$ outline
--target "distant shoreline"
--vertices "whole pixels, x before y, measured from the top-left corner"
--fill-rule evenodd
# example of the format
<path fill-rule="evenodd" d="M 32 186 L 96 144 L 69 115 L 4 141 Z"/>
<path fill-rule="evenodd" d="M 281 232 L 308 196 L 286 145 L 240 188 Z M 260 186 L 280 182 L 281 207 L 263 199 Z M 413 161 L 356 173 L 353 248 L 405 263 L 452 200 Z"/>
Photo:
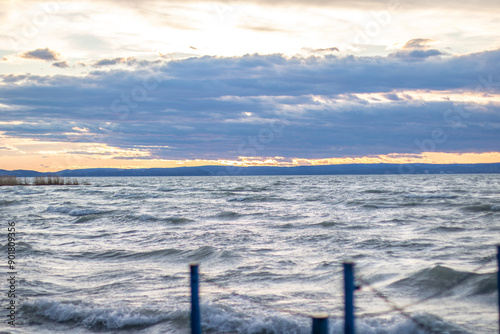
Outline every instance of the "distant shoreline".
<path fill-rule="evenodd" d="M 28 170 L 0 170 L 0 175 L 23 177 L 41 177 L 48 176 L 71 177 L 121 177 L 154 176 L 219 176 L 284 175 L 374 175 L 445 174 L 495 174 L 500 173 L 500 163 L 489 163 L 485 164 L 351 164 L 282 167 L 268 166 L 252 166 L 246 167 L 224 166 L 180 167 L 170 168 L 147 168 L 133 169 L 103 168 L 64 170 L 51 173 Z"/>

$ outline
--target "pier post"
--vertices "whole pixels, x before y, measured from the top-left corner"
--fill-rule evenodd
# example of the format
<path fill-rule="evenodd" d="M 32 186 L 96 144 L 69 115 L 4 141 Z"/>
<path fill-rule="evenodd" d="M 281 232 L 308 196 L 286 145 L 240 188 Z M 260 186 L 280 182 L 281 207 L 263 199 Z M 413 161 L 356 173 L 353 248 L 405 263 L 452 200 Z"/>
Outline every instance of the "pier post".
<path fill-rule="evenodd" d="M 355 289 L 354 278 L 354 263 L 350 262 L 343 262 L 344 272 L 344 298 L 345 306 L 344 329 L 344 334 L 355 334 L 354 317 L 354 293 Z"/>
<path fill-rule="evenodd" d="M 312 319 L 312 334 L 328 334 L 328 315 L 326 314 L 321 314 L 319 315 L 314 315 Z"/>
<path fill-rule="evenodd" d="M 190 263 L 190 271 L 191 293 L 191 334 L 201 334 L 201 321 L 199 299 L 199 280 L 198 263 Z"/>
<path fill-rule="evenodd" d="M 498 318 L 499 334 L 500 332 L 500 245 L 497 245 L 497 286 L 498 304 Z"/>

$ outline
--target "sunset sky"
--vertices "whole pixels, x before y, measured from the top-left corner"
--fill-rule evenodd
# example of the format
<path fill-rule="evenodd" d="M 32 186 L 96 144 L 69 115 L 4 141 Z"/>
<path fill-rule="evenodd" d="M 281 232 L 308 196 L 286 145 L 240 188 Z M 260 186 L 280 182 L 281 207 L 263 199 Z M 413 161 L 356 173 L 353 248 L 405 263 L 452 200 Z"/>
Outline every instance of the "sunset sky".
<path fill-rule="evenodd" d="M 140 1 L 125 0 L 93 1 L 0 1 L 0 169 L 26 169 L 46 171 L 81 168 L 110 167 L 124 168 L 214 165 L 277 165 L 284 166 L 350 163 L 463 163 L 500 162 L 500 0 L 464 1 L 398 1 L 255 0 L 241 1 Z"/>

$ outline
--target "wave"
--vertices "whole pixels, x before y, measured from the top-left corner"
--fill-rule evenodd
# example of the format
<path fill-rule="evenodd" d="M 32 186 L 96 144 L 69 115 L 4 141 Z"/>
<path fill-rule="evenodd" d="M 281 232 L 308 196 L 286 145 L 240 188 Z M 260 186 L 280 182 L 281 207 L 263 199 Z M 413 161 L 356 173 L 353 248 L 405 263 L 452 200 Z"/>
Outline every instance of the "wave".
<path fill-rule="evenodd" d="M 496 273 L 477 274 L 473 272 L 461 271 L 456 270 L 443 266 L 438 265 L 434 267 L 421 270 L 414 274 L 390 284 L 390 286 L 400 288 L 409 288 L 417 291 L 425 295 L 430 295 L 437 294 L 445 296 L 454 295 L 457 293 L 454 289 L 460 287 L 460 293 L 468 296 L 488 294 L 496 292 Z"/>
<path fill-rule="evenodd" d="M 272 183 L 273 186 L 279 186 L 284 185 L 288 186 L 293 185 L 298 185 L 295 183 L 291 181 L 293 180 L 279 180 Z"/>
<path fill-rule="evenodd" d="M 141 328 L 145 328 L 165 321 L 169 318 L 168 314 L 163 313 L 156 310 L 141 309 L 135 310 L 126 308 L 118 309 L 100 307 L 79 301 L 67 302 L 62 302 L 46 299 L 39 299 L 39 300 L 24 302 L 20 308 L 21 317 L 26 317 L 28 322 L 44 319 L 60 323 L 65 323 L 80 326 L 96 331 Z"/>
<path fill-rule="evenodd" d="M 216 255 L 217 251 L 218 250 L 214 247 L 210 246 L 204 246 L 192 251 L 188 251 L 186 254 L 188 258 L 192 261 L 200 261 Z"/>
<path fill-rule="evenodd" d="M 306 197 L 304 200 L 304 201 L 309 202 L 323 201 L 326 198 L 323 196 L 315 196 L 311 197 Z"/>
<path fill-rule="evenodd" d="M 45 192 L 43 190 L 30 188 L 31 187 L 20 186 L 18 189 L 17 187 L 14 193 L 17 195 L 28 195 L 41 194 Z"/>
<path fill-rule="evenodd" d="M 139 216 L 130 216 L 141 221 L 158 221 L 159 219 L 158 217 L 151 215 L 147 214 L 143 214 Z"/>
<path fill-rule="evenodd" d="M 298 214 L 285 214 L 281 215 L 277 215 L 273 217 L 275 219 L 281 221 L 295 221 L 303 218 L 307 218 L 308 217 Z M 307 227 L 304 225 L 297 225 L 297 227 L 303 228 Z"/>
<path fill-rule="evenodd" d="M 273 228 L 286 229 L 293 229 L 300 228 L 300 227 L 292 223 L 283 223 L 285 224 L 274 225 L 272 226 Z"/>
<path fill-rule="evenodd" d="M 331 220 L 329 221 L 323 221 L 319 223 L 314 224 L 312 225 L 317 226 L 325 228 L 329 228 L 341 225 L 345 225 L 346 224 L 337 221 L 333 221 Z"/>
<path fill-rule="evenodd" d="M 73 222 L 76 223 L 83 223 L 88 222 L 92 220 L 98 219 L 101 216 L 94 214 L 91 214 L 87 215 L 82 215 Z"/>
<path fill-rule="evenodd" d="M 498 291 L 497 283 L 498 284 L 497 280 L 496 273 L 490 273 L 488 274 L 480 274 L 472 278 L 468 295 L 476 295 L 493 294 Z"/>
<path fill-rule="evenodd" d="M 165 311 L 141 308 L 135 309 L 127 307 L 116 308 L 103 307 L 80 301 L 65 302 L 46 299 L 24 302 L 20 309 L 20 317 L 26 318 L 22 322 L 32 323 L 49 321 L 74 327 L 83 327 L 94 332 L 99 332 L 113 330 L 140 330 L 163 323 L 170 327 L 176 327 L 182 331 L 188 330 L 190 314 L 188 309 L 179 309 L 171 311 Z M 296 334 L 303 334 L 310 333 L 310 319 L 295 319 L 290 316 L 285 317 L 281 315 L 248 316 L 240 312 L 236 312 L 226 306 L 205 303 L 201 305 L 201 317 L 203 332 L 226 333 L 259 334 L 283 333 Z"/>
<path fill-rule="evenodd" d="M 153 198 L 157 198 L 161 195 L 153 193 L 145 193 L 129 192 L 122 189 L 112 194 L 112 197 L 118 198 L 137 199 Z"/>
<path fill-rule="evenodd" d="M 170 310 L 166 309 L 134 308 L 125 305 L 114 308 L 97 305 L 79 300 L 73 301 L 60 301 L 44 298 L 25 301 L 21 304 L 19 317 L 21 325 L 28 324 L 53 322 L 73 328 L 82 327 L 94 332 L 113 331 L 137 331 L 154 326 L 163 326 L 154 332 L 165 332 L 163 327 L 176 328 L 181 332 L 188 331 L 190 312 L 186 306 Z M 220 300 L 216 303 L 212 302 L 206 302 L 201 305 L 201 325 L 206 333 L 271 334 L 285 333 L 294 334 L 305 334 L 311 332 L 311 318 L 307 315 L 280 308 L 278 304 L 269 307 L 265 304 L 256 304 L 257 308 L 242 310 L 233 306 L 224 305 Z M 383 333 L 390 334 L 410 334 L 443 333 L 466 334 L 466 330 L 437 316 L 427 313 L 418 313 L 412 315 L 411 319 L 398 315 L 390 317 L 377 318 L 358 315 L 356 322 L 357 332 L 367 334 Z M 343 320 L 339 317 L 329 317 L 330 332 L 341 333 L 343 329 Z M 234 305 L 234 295 L 230 299 Z"/>
<path fill-rule="evenodd" d="M 175 216 L 171 216 L 173 217 L 169 217 L 162 219 L 164 221 L 173 224 L 184 224 L 192 222 L 194 222 L 194 220 L 188 218 Z"/>
<path fill-rule="evenodd" d="M 299 319 L 295 319 L 292 317 L 285 317 L 281 315 L 255 316 L 244 316 L 242 313 L 233 311 L 231 308 L 212 304 L 204 304 L 201 309 L 202 326 L 207 332 L 253 334 L 281 333 L 298 334 L 309 334 L 311 330 L 309 323 L 308 325 L 309 320 Z"/>
<path fill-rule="evenodd" d="M 68 207 L 64 207 L 58 206 L 60 207 L 52 206 L 48 206 L 48 207 L 45 212 L 67 213 L 66 214 L 73 210 L 73 208 Z"/>
<path fill-rule="evenodd" d="M 398 206 L 385 204 L 363 204 L 362 207 L 372 209 L 383 209 L 398 208 Z"/>
<path fill-rule="evenodd" d="M 444 266 L 438 265 L 431 268 L 425 268 L 410 276 L 397 281 L 391 284 L 392 286 L 403 287 L 416 287 L 423 290 L 441 290 L 448 289 L 455 286 L 465 279 L 477 274 L 473 273 L 454 270 Z"/>
<path fill-rule="evenodd" d="M 231 197 L 226 199 L 226 201 L 230 202 L 239 201 L 244 201 L 248 199 L 250 197 L 241 196 L 237 196 L 235 197 Z"/>
<path fill-rule="evenodd" d="M 287 199 L 274 196 L 238 196 L 234 197 L 230 197 L 226 199 L 226 201 L 231 202 L 237 201 L 242 202 L 277 202 L 292 201 L 289 199 Z"/>
<path fill-rule="evenodd" d="M 416 240 L 394 241 L 389 239 L 371 238 L 356 243 L 356 246 L 360 248 L 373 249 L 395 249 L 420 251 L 421 250 L 434 247 L 433 243 Z"/>
<path fill-rule="evenodd" d="M 245 190 L 252 192 L 260 192 L 272 190 L 272 188 L 268 186 L 250 186 L 245 188 L 247 189 Z"/>
<path fill-rule="evenodd" d="M 420 313 L 412 315 L 411 319 L 401 316 L 394 316 L 388 319 L 382 319 L 376 318 L 368 319 L 368 318 L 356 320 L 356 324 L 357 332 L 367 334 L 375 334 L 379 333 L 394 334 L 417 334 L 438 333 L 471 334 L 468 331 L 452 323 L 446 321 L 435 315 L 427 313 Z M 343 321 L 338 320 L 333 326 L 334 333 L 343 333 Z"/>
<path fill-rule="evenodd" d="M 28 279 L 21 279 L 20 282 L 22 282 L 23 289 L 22 296 L 23 298 L 30 297 L 40 297 L 42 298 L 49 295 L 68 293 L 68 288 L 57 284 L 36 279 L 32 280 Z"/>
<path fill-rule="evenodd" d="M 140 260 L 169 257 L 173 260 L 176 260 L 185 262 L 206 260 L 214 258 L 230 258 L 237 257 L 237 254 L 226 250 L 220 250 L 211 246 L 202 246 L 193 250 L 184 250 L 173 248 L 151 250 L 138 252 L 123 250 L 111 250 L 100 252 L 89 252 L 73 253 L 72 256 L 78 258 L 93 260 L 98 260 L 102 259 L 107 260 L 122 260 L 126 259 L 131 260 Z"/>
<path fill-rule="evenodd" d="M 179 216 L 161 217 L 149 214 L 142 214 L 138 215 L 130 214 L 131 215 L 127 215 L 127 218 L 134 220 L 138 220 L 142 222 L 163 222 L 173 224 L 183 224 L 187 223 L 194 222 L 194 220 L 181 216 Z"/>
<path fill-rule="evenodd" d="M 78 216 L 93 215 L 107 213 L 112 212 L 110 211 L 104 211 L 92 209 L 74 209 L 67 213 L 71 216 Z"/>
<path fill-rule="evenodd" d="M 122 250 L 113 250 L 102 252 L 84 252 L 72 255 L 79 258 L 94 259 L 146 259 L 154 257 L 160 257 L 176 255 L 181 253 L 184 251 L 170 248 L 168 249 L 154 250 L 150 251 L 138 252 L 134 252 Z"/>
<path fill-rule="evenodd" d="M 252 193 L 268 191 L 272 190 L 270 187 L 266 186 L 255 186 L 247 185 L 245 186 L 227 187 L 215 189 L 220 192 L 254 192 Z"/>
<path fill-rule="evenodd" d="M 112 210 L 100 210 L 88 208 L 77 208 L 61 206 L 49 206 L 46 210 L 46 212 L 64 213 L 69 215 L 72 216 L 82 216 L 91 215 L 102 214 L 112 212 Z"/>
<path fill-rule="evenodd" d="M 372 194 L 385 194 L 390 193 L 388 194 L 398 193 L 391 190 L 377 189 L 369 189 L 362 192 Z"/>
<path fill-rule="evenodd" d="M 235 220 L 243 216 L 242 214 L 236 212 L 230 211 L 223 211 L 213 216 L 210 217 L 213 218 L 225 220 Z"/>
<path fill-rule="evenodd" d="M 156 188 L 156 191 L 167 192 L 171 192 L 176 191 L 179 189 L 173 188 L 172 188 L 164 186 L 160 186 Z"/>
<path fill-rule="evenodd" d="M 230 308 L 218 305 L 208 304 L 201 307 L 202 326 L 207 332 L 249 334 L 277 334 L 281 333 L 294 334 L 307 334 L 311 333 L 311 317 L 302 315 L 284 315 L 276 312 L 258 315 L 245 315 Z M 400 316 L 394 316 L 388 319 L 370 318 L 360 319 L 356 319 L 356 324 L 357 332 L 365 334 L 374 334 L 378 333 L 395 334 L 411 334 L 442 333 L 468 334 L 467 331 L 432 314 L 424 313 L 414 315 L 413 320 Z M 343 333 L 344 320 L 339 318 L 329 318 L 330 332 L 337 333 Z M 179 314 L 181 316 L 187 317 L 187 315 Z"/>
<path fill-rule="evenodd" d="M 16 241 L 16 252 L 23 255 L 23 256 L 32 255 L 38 255 L 42 256 L 53 255 L 50 251 L 46 250 L 40 250 L 32 246 L 30 243 L 22 241 L 18 241 L 17 243 Z M 7 253 L 8 247 L 7 241 L 5 244 L 2 244 L 1 249 L 6 253 Z"/>
<path fill-rule="evenodd" d="M 440 226 L 430 230 L 430 232 L 447 232 L 445 233 L 452 232 L 460 232 L 467 231 L 467 228 L 448 226 Z"/>
<path fill-rule="evenodd" d="M 241 312 L 231 307 L 217 303 L 203 303 L 201 307 L 201 325 L 205 332 L 212 333 L 264 334 L 307 334 L 311 333 L 311 320 L 310 316 L 299 314 L 283 314 L 278 311 L 266 310 L 257 314 L 251 314 Z M 368 334 L 384 333 L 389 334 L 411 334 L 442 333 L 468 334 L 468 332 L 456 325 L 443 320 L 439 317 L 428 313 L 414 314 L 412 320 L 402 316 L 394 316 L 390 318 L 372 318 L 356 319 L 356 328 L 359 333 Z M 182 327 L 187 329 L 189 325 L 189 310 L 178 310 L 168 314 L 167 319 L 178 324 Z M 344 319 L 329 317 L 330 332 L 337 333 L 343 333 Z"/>
<path fill-rule="evenodd" d="M 403 196 L 406 198 L 419 199 L 451 199 L 458 198 L 458 196 L 457 195 L 437 194 L 409 194 L 411 195 L 407 195 Z"/>
<path fill-rule="evenodd" d="M 9 206 L 15 204 L 20 202 L 16 200 L 0 200 L 0 207 L 3 206 Z"/>
<path fill-rule="evenodd" d="M 475 205 L 467 206 L 463 209 L 467 211 L 478 212 L 499 211 L 500 211 L 500 205 L 498 204 L 477 204 Z"/>

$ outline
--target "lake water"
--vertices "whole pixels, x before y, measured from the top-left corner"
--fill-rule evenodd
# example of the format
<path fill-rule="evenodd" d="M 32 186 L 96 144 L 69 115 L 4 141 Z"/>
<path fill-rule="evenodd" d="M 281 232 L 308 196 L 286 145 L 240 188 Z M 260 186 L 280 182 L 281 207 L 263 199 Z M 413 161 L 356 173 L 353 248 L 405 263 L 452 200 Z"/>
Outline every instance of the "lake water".
<path fill-rule="evenodd" d="M 500 241 L 500 175 L 381 175 L 375 176 L 283 176 L 88 178 L 90 185 L 70 186 L 21 186 L 0 188 L 0 213 L 4 238 L 1 265 L 2 317 L 1 330 L 13 333 L 189 333 L 189 262 L 199 262 L 201 275 L 202 324 L 204 333 L 311 333 L 311 314 L 329 313 L 331 332 L 341 334 L 343 323 L 343 285 L 342 262 L 355 261 L 355 274 L 362 288 L 355 293 L 357 332 L 365 333 L 496 333 L 498 326 L 496 272 L 496 246 Z M 16 304 L 17 327 L 7 326 L 7 229 L 9 221 L 16 223 Z M 393 311 L 394 305 L 404 308 L 405 312 Z"/>

